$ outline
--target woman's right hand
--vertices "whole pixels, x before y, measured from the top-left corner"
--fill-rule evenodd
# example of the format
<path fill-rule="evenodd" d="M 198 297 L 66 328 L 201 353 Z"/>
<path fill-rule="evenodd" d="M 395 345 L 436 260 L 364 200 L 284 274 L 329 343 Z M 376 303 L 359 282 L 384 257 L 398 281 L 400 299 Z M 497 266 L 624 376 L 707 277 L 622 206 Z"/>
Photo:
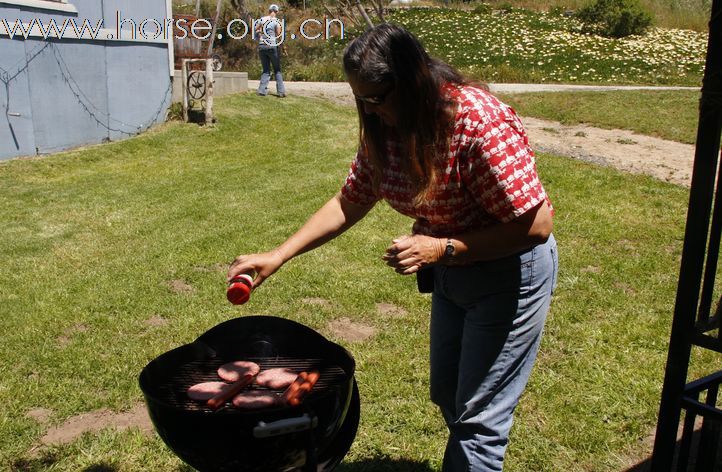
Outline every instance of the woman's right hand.
<path fill-rule="evenodd" d="M 235 276 L 239 274 L 255 272 L 255 278 L 253 282 L 254 288 L 261 285 L 263 281 L 277 271 L 285 262 L 283 258 L 279 252 L 275 250 L 270 252 L 238 256 L 231 264 L 227 274 L 227 283 Z"/>

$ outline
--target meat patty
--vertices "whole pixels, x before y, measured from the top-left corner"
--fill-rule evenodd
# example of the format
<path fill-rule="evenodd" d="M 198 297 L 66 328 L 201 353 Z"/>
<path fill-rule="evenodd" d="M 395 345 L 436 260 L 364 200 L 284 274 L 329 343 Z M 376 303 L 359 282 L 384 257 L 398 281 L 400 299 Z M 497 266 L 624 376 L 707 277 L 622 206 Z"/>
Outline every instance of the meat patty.
<path fill-rule="evenodd" d="M 267 387 L 273 389 L 282 389 L 288 387 L 296 378 L 298 374 L 290 369 L 284 368 L 274 368 L 272 369 L 264 370 L 257 375 L 256 379 L 256 383 L 261 386 Z"/>
<path fill-rule="evenodd" d="M 239 409 L 259 409 L 274 406 L 278 400 L 278 396 L 274 393 L 266 391 L 255 390 L 251 390 L 239 394 L 233 398 L 232 404 Z"/>
<path fill-rule="evenodd" d="M 194 400 L 201 401 L 206 401 L 220 393 L 225 388 L 230 386 L 227 383 L 218 381 L 212 381 L 210 382 L 205 382 L 193 385 L 187 391 L 188 397 Z"/>
<path fill-rule="evenodd" d="M 259 365 L 253 362 L 247 361 L 236 361 L 234 362 L 230 362 L 223 365 L 218 369 L 218 376 L 222 379 L 229 382 L 236 382 L 243 376 L 246 374 L 256 375 L 260 370 Z"/>

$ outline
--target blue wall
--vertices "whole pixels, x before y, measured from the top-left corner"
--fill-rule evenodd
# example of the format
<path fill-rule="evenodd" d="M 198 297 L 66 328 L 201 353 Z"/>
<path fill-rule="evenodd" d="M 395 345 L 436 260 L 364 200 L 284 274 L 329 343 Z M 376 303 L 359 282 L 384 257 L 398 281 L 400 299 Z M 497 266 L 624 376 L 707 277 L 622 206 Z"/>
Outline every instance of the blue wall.
<path fill-rule="evenodd" d="M 116 41 L 78 39 L 46 40 L 40 37 L 9 39 L 0 25 L 0 159 L 53 152 L 82 145 L 121 139 L 138 133 L 163 120 L 171 99 L 170 73 L 168 45 L 162 42 Z M 4 19 L 11 25 L 18 19 L 29 22 L 36 18 L 45 22 L 54 17 L 59 24 L 66 18 L 87 19 L 94 25 L 102 18 L 107 29 L 115 30 L 116 11 L 121 10 L 123 18 L 133 18 L 138 23 L 147 18 L 154 18 L 162 23 L 167 15 L 166 0 L 127 1 L 123 0 L 68 0 L 79 12 L 69 13 L 37 9 L 0 2 L 0 22 Z"/>

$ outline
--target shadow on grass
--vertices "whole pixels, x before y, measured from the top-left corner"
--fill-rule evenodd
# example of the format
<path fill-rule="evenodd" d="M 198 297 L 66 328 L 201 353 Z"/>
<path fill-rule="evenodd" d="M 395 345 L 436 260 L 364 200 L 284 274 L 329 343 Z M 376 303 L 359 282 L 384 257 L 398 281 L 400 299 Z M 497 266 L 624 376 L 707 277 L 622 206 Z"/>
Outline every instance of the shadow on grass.
<path fill-rule="evenodd" d="M 105 464 L 97 464 L 89 466 L 83 469 L 82 468 L 82 472 L 115 472 L 119 469 L 117 467 Z"/>
<path fill-rule="evenodd" d="M 17 459 L 10 464 L 10 470 L 13 472 L 37 472 L 47 470 L 55 464 L 59 459 L 58 455 L 52 452 L 44 451 L 37 457 Z"/>
<path fill-rule="evenodd" d="M 340 464 L 335 470 L 338 472 L 432 472 L 433 470 L 428 463 L 424 463 L 405 460 L 399 460 L 387 458 L 376 458 Z"/>
<path fill-rule="evenodd" d="M 426 463 L 415 462 L 406 460 L 395 460 L 387 458 L 361 460 L 356 462 L 342 463 L 335 468 L 333 472 L 433 472 L 434 470 Z M 196 469 L 182 463 L 176 470 L 176 472 L 196 472 Z"/>
<path fill-rule="evenodd" d="M 422 463 L 405 460 L 395 460 L 387 458 L 361 460 L 356 462 L 342 463 L 334 469 L 334 472 L 433 472 L 433 469 L 426 463 Z M 193 468 L 185 464 L 178 467 L 177 472 L 197 472 Z"/>
<path fill-rule="evenodd" d="M 685 467 L 679 468 L 678 462 L 679 458 L 681 440 L 678 440 L 675 445 L 675 450 L 673 459 L 673 463 L 669 469 L 674 471 L 678 470 L 682 470 L 690 472 L 722 472 L 722 454 L 717 453 L 722 447 L 722 435 L 716 449 L 714 447 L 712 451 L 707 451 L 705 447 L 701 452 L 700 447 L 701 429 L 695 429 L 692 434 L 692 438 L 689 453 L 689 459 Z M 651 454 L 647 459 L 625 470 L 624 472 L 651 472 Z M 714 467 L 709 467 L 697 466 L 699 452 L 706 453 L 713 452 L 715 456 L 709 459 Z M 681 435 L 681 428 L 679 433 Z"/>
<path fill-rule="evenodd" d="M 12 462 L 10 470 L 14 472 L 35 472 L 46 471 L 52 468 L 59 459 L 54 453 L 46 453 L 39 457 L 27 459 L 20 459 Z M 117 472 L 118 468 L 112 465 L 101 463 L 91 465 L 79 470 L 81 472 Z"/>
<path fill-rule="evenodd" d="M 335 470 L 335 472 L 434 472 L 428 463 L 424 463 L 406 460 L 398 460 L 387 458 L 376 458 L 340 464 Z M 13 462 L 10 470 L 13 472 L 37 472 L 46 471 L 52 468 L 60 458 L 51 453 L 46 453 L 39 457 L 30 459 L 23 459 Z M 88 466 L 80 470 L 80 472 L 116 472 L 119 470 L 116 466 L 103 463 Z M 177 468 L 177 472 L 196 472 L 194 469 L 186 464 L 182 464 Z"/>

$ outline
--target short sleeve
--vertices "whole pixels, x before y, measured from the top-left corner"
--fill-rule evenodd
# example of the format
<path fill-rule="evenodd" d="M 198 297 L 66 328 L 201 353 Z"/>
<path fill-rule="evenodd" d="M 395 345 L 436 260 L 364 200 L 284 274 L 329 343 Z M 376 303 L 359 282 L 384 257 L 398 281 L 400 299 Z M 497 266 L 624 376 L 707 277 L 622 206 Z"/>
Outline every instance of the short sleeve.
<path fill-rule="evenodd" d="M 501 113 L 480 121 L 476 127 L 471 130 L 471 137 L 466 168 L 466 183 L 476 201 L 483 210 L 501 222 L 508 222 L 520 216 L 546 199 L 546 194 L 537 173 L 533 151 L 528 144 L 528 139 L 519 119 L 509 108 L 506 113 Z"/>
<path fill-rule="evenodd" d="M 342 196 L 349 202 L 359 205 L 370 205 L 378 201 L 380 197 L 374 189 L 373 181 L 374 171 L 373 166 L 365 153 L 359 151 L 353 161 L 350 168 L 345 182 L 341 190 Z"/>

